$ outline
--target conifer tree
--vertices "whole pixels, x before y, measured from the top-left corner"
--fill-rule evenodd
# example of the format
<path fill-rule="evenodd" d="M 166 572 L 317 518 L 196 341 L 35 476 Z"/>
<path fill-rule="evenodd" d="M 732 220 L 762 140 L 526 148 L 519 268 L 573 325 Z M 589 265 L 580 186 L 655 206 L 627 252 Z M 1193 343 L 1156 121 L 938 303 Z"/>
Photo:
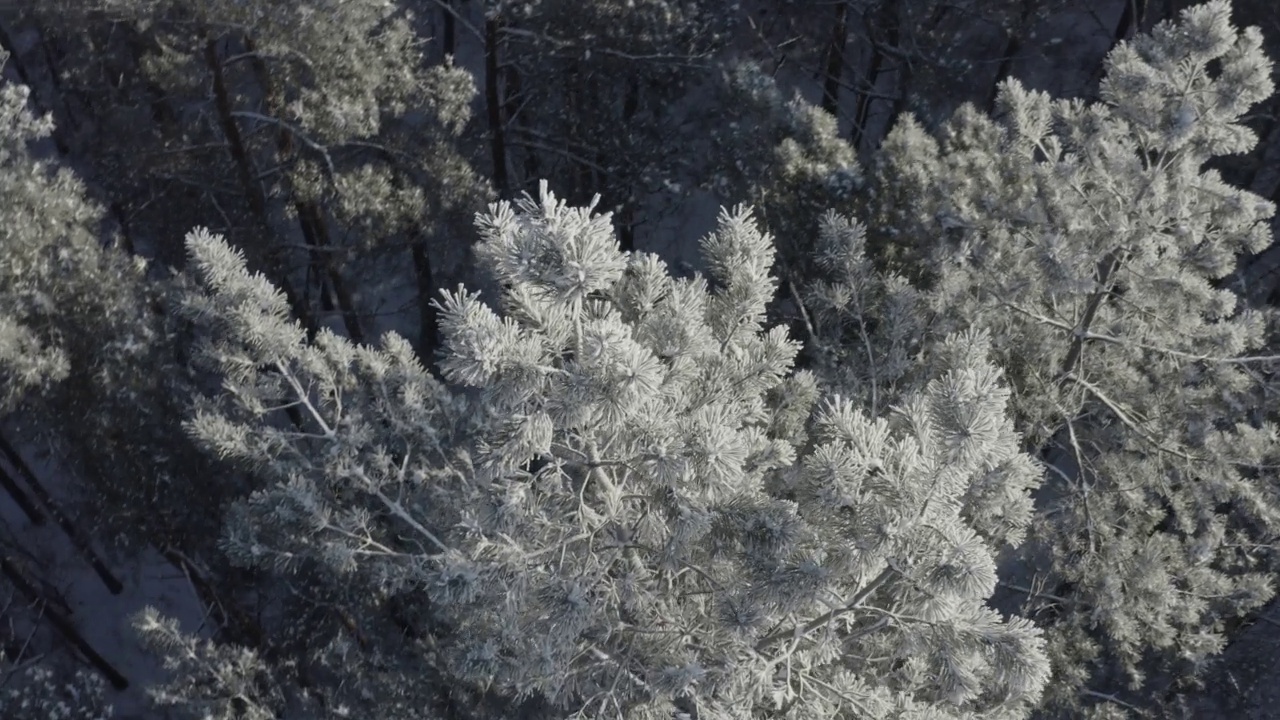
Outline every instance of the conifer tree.
<path fill-rule="evenodd" d="M 900 119 L 870 174 L 867 241 L 899 252 L 881 256 L 917 279 L 922 339 L 972 327 L 989 331 L 995 360 L 1009 372 L 1015 426 L 1050 466 L 1030 543 L 1019 557 L 1047 586 L 1021 581 L 1033 610 L 1057 606 L 1050 642 L 1057 667 L 1055 689 L 1068 704 L 1090 682 L 1139 688 L 1154 669 L 1191 673 L 1224 646 L 1224 625 L 1272 596 L 1270 543 L 1280 519 L 1280 499 L 1273 481 L 1277 450 L 1270 375 L 1275 359 L 1262 353 L 1274 314 L 1247 306 L 1215 283 L 1233 270 L 1238 253 L 1258 251 L 1270 241 L 1267 223 L 1275 208 L 1260 197 L 1226 184 L 1205 163 L 1221 155 L 1246 151 L 1256 142 L 1239 118 L 1273 90 L 1259 30 L 1232 27 L 1228 2 L 1202 4 L 1115 49 L 1108 57 L 1099 102 L 1054 101 L 1011 80 L 1003 85 L 993 118 L 966 106 L 933 135 L 909 118 Z M 809 300 L 841 315 L 832 344 L 844 348 L 834 380 L 880 375 L 884 366 L 861 350 L 866 326 L 886 316 L 863 300 L 865 285 L 847 282 L 812 285 Z"/>
<path fill-rule="evenodd" d="M 836 118 L 797 95 L 788 98 L 777 82 L 754 62 L 739 62 L 727 67 L 715 86 L 717 99 L 704 109 L 710 147 L 706 161 L 704 185 L 724 202 L 746 202 L 757 208 L 763 223 L 778 240 L 779 264 L 787 280 L 811 277 L 818 271 L 814 243 L 823 213 L 832 210 L 848 214 L 854 210 L 864 179 L 854 148 L 839 135 Z M 726 108 L 733 108 L 733 120 L 726 123 L 720 120 Z"/>
<path fill-rule="evenodd" d="M 195 223 L 215 227 L 248 253 L 252 267 L 268 272 L 310 329 L 333 318 L 354 338 L 377 334 L 376 303 L 400 301 L 406 293 L 433 296 L 442 283 L 465 276 L 466 246 L 447 241 L 490 196 L 461 146 L 476 89 L 471 75 L 447 58 L 428 67 L 414 15 L 401 4 L 369 0 L 291 4 L 222 0 L 198 3 L 121 0 L 55 0 L 26 12 L 35 28 L 64 48 L 61 93 L 82 103 L 89 117 L 77 125 L 78 153 L 90 160 L 131 249 L 176 265 L 185 258 L 175 242 Z M 425 299 L 420 305 L 421 351 L 434 350 L 434 320 Z"/>
<path fill-rule="evenodd" d="M 94 504 L 93 523 L 133 543 L 163 545 L 181 536 L 210 548 L 219 522 L 204 508 L 192 503 L 190 491 L 172 494 L 179 479 L 208 465 L 179 430 L 186 384 L 191 381 L 176 355 L 181 329 L 156 312 L 164 287 L 148 280 L 146 263 L 100 242 L 104 212 L 89 199 L 81 181 L 40 147 L 54 129 L 49 115 L 37 116 L 27 108 L 29 89 L 16 83 L 0 84 L 0 247 L 0 378 L 8 381 L 0 392 L 0 410 L 10 411 L 16 440 L 41 437 L 63 453 L 66 465 L 79 475 L 82 498 L 65 498 Z M 219 503 L 211 493 L 202 498 L 214 507 Z"/>
<path fill-rule="evenodd" d="M 447 390 L 421 367 L 397 335 L 384 336 L 382 350 L 356 345 L 323 330 L 309 343 L 278 292 L 220 239 L 198 229 L 187 238 L 201 292 L 189 295 L 182 312 L 209 333 L 199 357 L 224 377 L 225 392 L 203 401 L 188 428 L 206 448 L 267 482 L 231 513 L 223 546 L 235 561 L 324 589 L 353 624 L 338 637 L 311 640 L 345 645 L 353 669 L 361 652 L 403 672 L 430 660 L 454 689 L 492 690 L 511 699 L 538 698 L 551 710 L 584 718 L 905 717 L 1021 717 L 1043 690 L 1048 670 L 1038 631 L 1023 619 L 1002 617 L 984 605 L 995 586 L 994 546 L 1021 533 L 1038 473 L 1004 416 L 1008 393 L 986 356 L 991 340 L 979 332 L 948 337 L 895 409 L 873 417 L 844 397 L 816 398 L 812 375 L 789 371 L 798 346 L 781 327 L 763 328 L 765 306 L 775 289 L 772 242 L 745 209 L 725 213 L 702 245 L 711 276 L 673 280 L 655 255 L 619 252 L 608 217 L 565 205 L 543 188 L 541 196 L 493 206 L 479 220 L 479 255 L 503 285 L 498 311 L 461 288 L 440 302 Z M 1007 497 L 1002 521 L 967 519 L 964 500 L 980 485 Z M 283 397 L 306 418 L 301 428 L 273 420 Z M 433 640 L 406 644 L 402 632 Z"/>

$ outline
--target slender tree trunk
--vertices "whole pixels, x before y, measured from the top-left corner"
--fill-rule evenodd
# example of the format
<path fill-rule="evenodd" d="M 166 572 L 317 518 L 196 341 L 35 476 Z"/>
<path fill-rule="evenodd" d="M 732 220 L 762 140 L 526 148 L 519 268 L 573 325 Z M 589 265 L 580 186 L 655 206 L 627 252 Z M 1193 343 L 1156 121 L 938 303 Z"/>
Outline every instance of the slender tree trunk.
<path fill-rule="evenodd" d="M 150 102 L 153 121 L 170 136 L 181 133 L 179 114 L 162 87 L 148 80 L 145 85 Z M 136 28 L 120 23 L 121 28 L 126 34 L 124 41 L 134 65 L 129 69 L 139 75 L 144 57 L 147 53 L 161 50 L 162 46 L 152 36 L 139 32 Z"/>
<path fill-rule="evenodd" d="M 1145 19 L 1146 9 L 1146 0 L 1125 0 L 1124 7 L 1114 32 L 1113 37 L 1117 43 L 1130 37 L 1140 29 Z"/>
<path fill-rule="evenodd" d="M 443 6 L 442 51 L 444 56 L 452 56 L 456 55 L 456 22 L 454 0 L 441 0 Z"/>
<path fill-rule="evenodd" d="M 197 596 L 209 609 L 211 614 L 215 614 L 219 627 L 218 634 L 230 642 L 257 648 L 262 647 L 266 635 L 260 625 L 241 607 L 230 602 L 223 602 L 217 591 L 215 582 L 210 578 L 207 570 L 175 547 L 166 546 L 161 549 L 161 555 L 169 562 L 184 573 L 190 581 Z"/>
<path fill-rule="evenodd" d="M 411 237 L 411 250 L 417 284 L 419 319 L 419 339 L 416 352 L 426 366 L 435 371 L 435 353 L 439 345 L 438 317 L 436 309 L 432 304 L 437 292 L 433 269 L 429 254 L 426 240 L 421 237 L 420 231 L 415 230 Z"/>
<path fill-rule="evenodd" d="M 621 211 L 617 214 L 619 247 L 622 252 L 633 252 L 635 249 L 635 215 L 633 205 L 629 202 L 625 202 L 622 207 Z"/>
<path fill-rule="evenodd" d="M 593 78 L 585 73 L 585 69 L 580 61 L 574 60 L 569 63 L 569 70 L 564 76 L 568 111 L 571 122 L 568 140 L 587 149 L 591 144 L 585 142 L 582 119 L 585 115 L 584 106 L 585 102 L 593 102 L 598 96 L 595 91 Z M 585 163 L 574 162 L 573 186 L 568 198 L 573 204 L 582 205 L 601 189 L 593 179 L 593 172 Z M 591 158 L 591 153 L 582 153 Z"/>
<path fill-rule="evenodd" d="M 232 106 L 221 62 L 217 52 L 217 40 L 211 37 L 206 41 L 205 59 L 212 76 L 215 103 L 218 119 L 228 143 L 228 148 L 250 209 L 259 224 L 264 240 L 274 235 L 262 190 L 256 179 L 256 174 L 246 145 L 232 114 Z M 272 281 L 281 288 L 294 312 L 307 330 L 308 337 L 314 337 L 317 325 L 308 307 L 301 302 L 301 298 L 293 287 L 282 264 L 270 249 L 251 246 L 247 249 L 258 262 L 269 270 Z"/>
<path fill-rule="evenodd" d="M 509 200 L 511 196 L 507 168 L 507 155 L 504 132 L 501 93 L 499 85 L 499 20 L 495 17 L 486 19 L 484 27 L 486 48 L 485 53 L 485 91 L 492 169 L 492 177 L 495 187 L 501 198 Z"/>
<path fill-rule="evenodd" d="M 1104 301 L 1113 291 L 1113 279 L 1122 262 L 1122 251 L 1118 249 L 1110 253 L 1100 261 L 1098 272 L 1098 289 L 1090 296 L 1066 357 L 1059 377 L 1064 378 L 1075 371 L 1081 358 L 1085 341 L 1084 335 L 1088 333 L 1097 314 Z"/>
<path fill-rule="evenodd" d="M 21 571 L 18 565 L 9 556 L 0 556 L 0 571 L 24 595 L 32 602 L 41 602 L 44 606 L 43 615 L 76 650 L 107 679 L 115 690 L 125 690 L 130 686 L 127 678 L 92 647 L 67 616 L 60 610 L 45 600 L 34 584 Z"/>
<path fill-rule="evenodd" d="M 365 343 L 365 336 L 360 324 L 354 298 L 339 270 L 334 264 L 330 250 L 334 247 L 331 242 L 324 210 L 316 200 L 295 201 L 294 206 L 306 243 L 314 249 L 309 253 L 312 265 L 322 269 L 332 287 L 349 337 L 356 343 Z M 277 88 L 264 61 L 256 55 L 251 61 L 256 75 L 266 97 L 268 111 L 277 118 L 282 114 L 282 102 Z M 283 166 L 292 156 L 296 146 L 292 130 L 282 125 L 277 132 L 277 145 L 278 159 Z M 256 47 L 251 37 L 245 37 L 246 49 L 255 53 Z"/>
<path fill-rule="evenodd" d="M 994 80 L 987 97 L 985 105 L 988 112 L 994 109 L 1000 86 L 1010 76 L 1013 62 L 1022 49 L 1023 38 L 1031 15 L 1033 0 L 1023 0 L 1018 18 L 1013 27 L 1009 29 L 1005 46 L 1001 54 Z"/>
<path fill-rule="evenodd" d="M 504 133 L 518 130 L 521 126 L 530 127 L 533 121 L 528 118 L 528 107 L 522 108 L 523 86 L 519 68 L 508 62 L 502 66 L 503 90 L 503 115 L 502 119 Z M 511 178 L 512 188 L 527 187 L 541 178 L 538 154 L 525 147 L 520 155 L 523 173 L 519 178 Z"/>
<path fill-rule="evenodd" d="M 294 203 L 306 243 L 313 248 L 318 248 L 319 252 L 312 252 L 313 256 L 319 255 L 318 260 L 334 292 L 343 320 L 344 326 L 351 340 L 361 344 L 365 342 L 365 335 L 360 325 L 354 297 L 341 274 L 332 262 L 332 253 L 326 251 L 333 246 L 329 240 L 329 234 L 323 213 L 318 204 L 312 201 Z"/>
<path fill-rule="evenodd" d="M 13 499 L 32 525 L 41 526 L 47 522 L 45 516 L 12 476 L 0 466 L 0 485 Z"/>
<path fill-rule="evenodd" d="M 123 589 L 121 581 L 116 578 L 85 535 L 62 510 L 13 446 L 4 438 L 0 436 L 0 451 L 17 475 L 21 476 L 36 497 L 68 537 L 77 551 L 89 564 L 112 595 L 119 595 Z M 0 466 L 0 474 L 4 470 Z"/>
<path fill-rule="evenodd" d="M 129 227 L 128 218 L 121 203 L 119 201 L 110 203 L 110 210 L 112 215 L 116 220 L 119 226 L 120 236 L 120 249 L 131 255 L 136 255 L 136 250 Z"/>
<path fill-rule="evenodd" d="M 839 95 L 844 64 L 844 57 L 847 40 L 847 24 L 848 2 L 841 2 L 836 5 L 831 37 L 827 51 L 823 96 L 821 107 L 835 117 L 839 118 Z"/>
<path fill-rule="evenodd" d="M 865 78 L 864 90 L 857 98 L 850 136 L 851 143 L 855 150 L 860 150 L 867 135 L 866 126 L 879 81 L 885 70 L 886 55 L 881 46 L 897 47 L 899 43 L 899 28 L 897 0 L 883 0 L 875 13 L 874 18 L 864 19 L 872 45 L 872 53 Z M 884 28 L 884 39 L 877 38 L 877 28 Z"/>

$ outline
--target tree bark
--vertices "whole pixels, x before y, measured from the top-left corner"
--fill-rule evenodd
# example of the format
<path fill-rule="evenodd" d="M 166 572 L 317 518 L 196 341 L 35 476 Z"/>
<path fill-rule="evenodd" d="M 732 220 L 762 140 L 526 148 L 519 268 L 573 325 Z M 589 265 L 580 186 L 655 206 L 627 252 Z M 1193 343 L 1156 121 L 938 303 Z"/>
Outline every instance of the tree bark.
<path fill-rule="evenodd" d="M 34 584 L 24 576 L 16 563 L 7 556 L 0 556 L 0 572 L 12 582 L 16 588 L 33 602 L 43 602 L 44 608 L 43 614 L 67 641 L 92 665 L 107 678 L 114 689 L 118 690 L 126 690 L 130 686 L 127 678 L 92 647 L 68 617 L 50 603 L 46 602 Z"/>
<path fill-rule="evenodd" d="M 339 270 L 333 264 L 329 231 L 324 210 L 316 200 L 294 201 L 294 206 L 306 244 L 316 249 L 309 253 L 312 265 L 321 269 L 331 285 L 349 337 L 356 343 L 365 343 L 365 336 L 361 327 L 353 296 Z M 256 75 L 266 97 L 268 111 L 275 117 L 280 117 L 282 106 L 277 88 L 264 61 L 256 55 L 251 61 Z M 294 134 L 288 127 L 280 125 L 277 134 L 277 151 L 279 161 L 282 165 L 291 158 L 296 147 Z M 246 49 L 254 53 L 256 47 L 251 37 L 245 37 Z"/>
<path fill-rule="evenodd" d="M 68 537 L 77 551 L 89 564 L 112 595 L 118 595 L 123 591 L 123 586 L 120 580 L 116 578 L 85 535 L 62 510 L 48 491 L 34 474 L 14 447 L 0 435 L 0 451 L 16 473 L 21 476 L 36 497 Z"/>
<path fill-rule="evenodd" d="M 193 560 L 174 547 L 164 547 L 161 551 L 162 556 L 186 575 L 199 599 L 208 606 L 211 614 L 216 613 L 220 627 L 218 633 L 230 642 L 257 648 L 262 647 L 265 639 L 265 634 L 260 625 L 242 608 L 229 602 L 224 604 L 216 590 L 215 585 L 208 572 Z"/>
<path fill-rule="evenodd" d="M 351 340 L 361 344 L 365 342 L 365 335 L 360 325 L 354 297 L 338 269 L 333 265 L 332 253 L 324 251 L 331 247 L 328 230 L 323 213 L 318 204 L 312 201 L 294 203 L 298 214 L 304 237 L 308 245 L 322 250 L 317 253 L 313 252 L 313 256 L 319 255 L 318 260 L 334 292 L 343 320 L 344 326 Z"/>
<path fill-rule="evenodd" d="M 211 37 L 206 41 L 205 59 L 212 76 L 215 103 L 218 119 L 228 143 L 228 147 L 247 201 L 253 214 L 258 221 L 264 239 L 273 235 L 264 195 L 257 181 L 247 147 L 232 114 L 232 106 L 220 59 L 217 52 L 217 40 Z M 279 286 L 307 332 L 309 338 L 313 338 L 318 328 L 309 308 L 302 303 L 300 297 L 289 281 L 285 270 L 279 261 L 269 249 L 252 247 L 246 248 L 270 273 L 272 281 Z"/>
<path fill-rule="evenodd" d="M 1009 29 L 1006 44 L 1002 52 L 993 83 L 987 97 L 985 106 L 989 113 L 994 109 L 1000 86 L 1010 75 L 1013 61 L 1022 49 L 1022 38 L 1030 18 L 1033 0 L 1023 0 L 1018 18 L 1013 28 Z"/>
<path fill-rule="evenodd" d="M 507 170 L 507 155 L 503 124 L 502 100 L 499 85 L 499 22 L 497 18 L 486 18 L 484 27 L 485 37 L 485 91 L 492 169 L 492 178 L 496 189 L 501 199 L 510 199 L 510 185 Z"/>
<path fill-rule="evenodd" d="M 454 56 L 456 52 L 456 18 L 454 14 L 456 11 L 453 0 L 441 0 L 444 6 L 443 11 L 442 52 L 445 57 Z"/>
<path fill-rule="evenodd" d="M 841 2 L 836 6 L 831 38 L 827 50 L 823 97 L 821 107 L 835 117 L 839 118 L 839 94 L 844 64 L 844 57 L 847 40 L 847 22 L 848 2 Z"/>
<path fill-rule="evenodd" d="M 1125 0 L 1124 7 L 1113 35 L 1115 42 L 1119 42 L 1132 36 L 1134 32 L 1138 31 L 1145 19 L 1146 9 L 1146 0 Z"/>
<path fill-rule="evenodd" d="M 36 505 L 10 474 L 0 467 L 0 485 L 13 499 L 32 525 L 41 526 L 46 523 L 46 518 Z"/>
<path fill-rule="evenodd" d="M 415 230 L 411 239 L 412 243 L 411 250 L 417 284 L 419 319 L 419 340 L 417 346 L 417 355 L 429 369 L 435 370 L 435 353 L 439 345 L 438 319 L 436 310 L 432 303 L 437 290 L 426 240 L 420 237 L 420 232 Z"/>
<path fill-rule="evenodd" d="M 868 30 L 868 37 L 872 38 L 872 52 L 864 82 L 864 90 L 857 98 L 850 136 L 851 144 L 859 152 L 866 137 L 866 125 L 879 81 L 885 69 L 886 53 L 882 50 L 882 46 L 896 47 L 899 43 L 898 0 L 884 0 L 879 6 L 873 18 L 864 20 Z M 884 34 L 883 40 L 876 38 L 878 28 L 883 28 Z"/>
<path fill-rule="evenodd" d="M 1121 251 L 1117 249 L 1108 254 L 1099 264 L 1098 288 L 1090 297 L 1065 359 L 1059 377 L 1064 379 L 1076 369 L 1081 357 L 1085 340 L 1084 335 L 1088 333 L 1099 309 L 1104 301 L 1112 292 L 1112 280 L 1121 263 Z"/>

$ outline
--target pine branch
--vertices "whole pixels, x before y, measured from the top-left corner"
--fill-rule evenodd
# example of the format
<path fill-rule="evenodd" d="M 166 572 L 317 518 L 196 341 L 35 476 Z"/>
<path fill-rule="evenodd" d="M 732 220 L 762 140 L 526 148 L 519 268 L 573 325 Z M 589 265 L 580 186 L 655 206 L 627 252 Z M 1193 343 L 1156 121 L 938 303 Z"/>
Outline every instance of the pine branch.
<path fill-rule="evenodd" d="M 1129 414 L 1098 387 L 1080 378 L 1073 373 L 1068 373 L 1062 376 L 1063 380 L 1075 383 L 1086 390 L 1094 397 L 1101 402 L 1127 427 L 1158 450 L 1189 461 L 1198 462 L 1203 462 L 1204 458 L 1198 457 L 1165 445 L 1145 431 L 1140 428 L 1134 420 L 1130 418 Z"/>
<path fill-rule="evenodd" d="M 790 637 L 798 639 L 838 617 L 859 608 L 863 601 L 887 582 L 897 572 L 890 567 L 885 569 L 861 590 L 852 597 L 845 606 L 830 611 L 821 615 L 802 625 L 798 624 L 788 629 L 778 631 L 758 641 L 754 649 L 758 652 L 762 652 L 777 643 Z"/>

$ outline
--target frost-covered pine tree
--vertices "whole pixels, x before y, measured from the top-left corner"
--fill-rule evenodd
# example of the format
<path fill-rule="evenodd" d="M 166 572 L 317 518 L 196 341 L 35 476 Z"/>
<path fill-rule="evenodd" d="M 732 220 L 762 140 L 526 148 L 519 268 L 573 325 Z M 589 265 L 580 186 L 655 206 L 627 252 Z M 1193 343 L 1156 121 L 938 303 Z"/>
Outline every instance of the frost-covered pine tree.
<path fill-rule="evenodd" d="M 836 118 L 799 96 L 799 92 L 789 98 L 778 82 L 756 63 L 740 62 L 727 66 L 716 87 L 716 100 L 704 109 L 710 147 L 704 184 L 724 202 L 746 202 L 757 208 L 763 222 L 778 239 L 780 266 L 792 278 L 808 277 L 815 269 L 812 242 L 824 211 L 851 212 L 864 180 L 855 149 L 840 136 Z M 732 121 L 723 122 L 725 108 L 731 108 Z"/>
<path fill-rule="evenodd" d="M 28 391 L 49 382 L 64 379 L 69 371 L 65 352 L 26 324 L 33 321 L 31 309 L 35 288 L 14 289 L 0 294 L 0 414 L 12 409 Z M 15 222 L 24 209 L 24 204 L 36 204 L 49 188 L 21 177 L 14 171 L 31 167 L 30 143 L 47 135 L 50 129 L 48 119 L 35 118 L 27 109 L 28 87 L 14 83 L 4 83 L 0 88 L 0 170 L 0 193 L 11 199 L 0 208 L 0 221 L 4 221 L 5 235 L 0 237 L 0 248 L 7 250 L 4 262 L 18 267 L 5 269 L 9 275 L 25 270 L 23 260 L 14 247 L 17 243 Z M 8 58 L 7 54 L 0 50 L 0 68 Z"/>
<path fill-rule="evenodd" d="M 543 188 L 540 198 L 497 204 L 477 220 L 483 239 L 477 252 L 504 288 L 496 310 L 462 288 L 442 297 L 442 373 L 458 387 L 452 392 L 426 372 L 394 333 L 376 350 L 322 332 L 309 344 L 278 293 L 219 238 L 198 230 L 187 241 L 202 292 L 190 294 L 184 313 L 209 333 L 201 361 L 224 376 L 225 392 L 203 400 L 189 430 L 209 449 L 261 480 L 262 488 L 234 509 L 223 544 L 235 561 L 271 572 L 330 602 L 344 622 L 309 640 L 343 657 L 328 666 L 333 683 L 360 687 L 365 669 L 402 677 L 401 692 L 412 693 L 427 666 L 459 696 L 468 688 L 512 698 L 539 698 L 547 711 L 587 718 L 1022 717 L 1043 691 L 1048 668 L 1038 631 L 1023 619 L 1002 617 L 985 605 L 996 584 L 992 522 L 968 520 L 965 500 L 976 487 L 1009 488 L 1005 519 L 1014 535 L 1028 522 L 1026 490 L 1039 482 L 1037 466 L 1021 452 L 1004 410 L 1008 397 L 982 332 L 956 334 L 931 353 L 916 385 L 875 416 L 840 395 L 817 401 L 812 375 L 789 370 L 799 347 L 782 327 L 763 328 L 764 306 L 775 291 L 772 244 L 746 209 L 724 214 L 702 245 L 711 276 L 673 279 L 653 254 L 620 253 L 607 216 L 566 206 Z M 285 405 L 301 411 L 298 425 L 276 417 Z M 380 717 L 377 694 L 365 693 L 365 709 Z"/>
<path fill-rule="evenodd" d="M 197 476 L 206 464 L 178 428 L 186 407 L 180 400 L 187 377 L 174 356 L 178 330 L 154 311 L 164 290 L 147 279 L 146 262 L 104 246 L 99 235 L 105 213 L 92 202 L 81 180 L 53 156 L 48 138 L 54 129 L 50 116 L 33 113 L 27 106 L 30 92 L 24 85 L 0 82 L 0 285 L 0 412 L 11 411 L 12 442 L 41 436 L 59 450 L 67 469 L 77 474 L 79 496 L 65 501 L 83 500 L 93 504 L 92 522 L 134 543 L 162 546 L 179 538 L 208 543 L 218 528 L 206 508 L 193 505 L 190 490 L 176 496 L 173 491 L 189 471 Z M 215 507 L 218 499 L 205 494 L 201 499 Z"/>
<path fill-rule="evenodd" d="M 870 174 L 869 233 L 881 248 L 895 243 L 902 252 L 892 259 L 921 279 L 922 339 L 974 327 L 990 333 L 995 361 L 1009 372 L 1015 426 L 1050 464 L 1031 543 L 1020 558 L 1048 587 L 1020 579 L 1034 607 L 1058 606 L 1051 639 L 1064 698 L 1088 682 L 1141 684 L 1151 670 L 1191 671 L 1222 647 L 1224 622 L 1264 603 L 1272 595 L 1270 546 L 1280 515 L 1274 476 L 1277 450 L 1272 394 L 1274 358 L 1261 354 L 1273 313 L 1247 307 L 1218 281 L 1234 270 L 1237 253 L 1260 251 L 1270 240 L 1271 203 L 1225 183 L 1205 164 L 1217 156 L 1247 151 L 1256 139 L 1239 121 L 1247 109 L 1272 93 L 1271 64 L 1260 51 L 1260 31 L 1232 27 L 1228 2 L 1202 4 L 1115 49 L 1108 57 L 1099 102 L 1054 101 L 1011 80 L 1001 90 L 994 118 L 965 107 L 934 135 L 907 117 L 894 129 Z M 810 296 L 843 312 L 844 377 L 864 377 L 878 366 L 863 359 L 859 328 L 881 311 L 856 306 L 866 287 L 847 283 L 838 292 L 819 284 Z"/>
<path fill-rule="evenodd" d="M 52 105 L 77 107 L 62 138 L 99 183 L 124 231 L 122 244 L 161 263 L 181 263 L 180 239 L 194 224 L 215 227 L 246 252 L 252 267 L 266 271 L 291 298 L 300 317 L 313 329 L 331 314 L 352 338 L 376 333 L 375 306 L 418 298 L 419 348 L 433 350 L 435 321 L 428 304 L 438 290 L 466 276 L 467 246 L 449 240 L 468 229 L 471 216 L 491 198 L 487 182 L 474 170 L 463 140 L 477 88 L 471 74 L 446 57 L 428 64 L 422 24 L 405 2 L 343 0 L 291 3 L 257 0 L 213 0 L 197 3 L 166 0 L 50 0 L 23 8 L 19 30 L 38 32 L 44 43 L 60 47 L 51 71 L 61 79 Z"/>

